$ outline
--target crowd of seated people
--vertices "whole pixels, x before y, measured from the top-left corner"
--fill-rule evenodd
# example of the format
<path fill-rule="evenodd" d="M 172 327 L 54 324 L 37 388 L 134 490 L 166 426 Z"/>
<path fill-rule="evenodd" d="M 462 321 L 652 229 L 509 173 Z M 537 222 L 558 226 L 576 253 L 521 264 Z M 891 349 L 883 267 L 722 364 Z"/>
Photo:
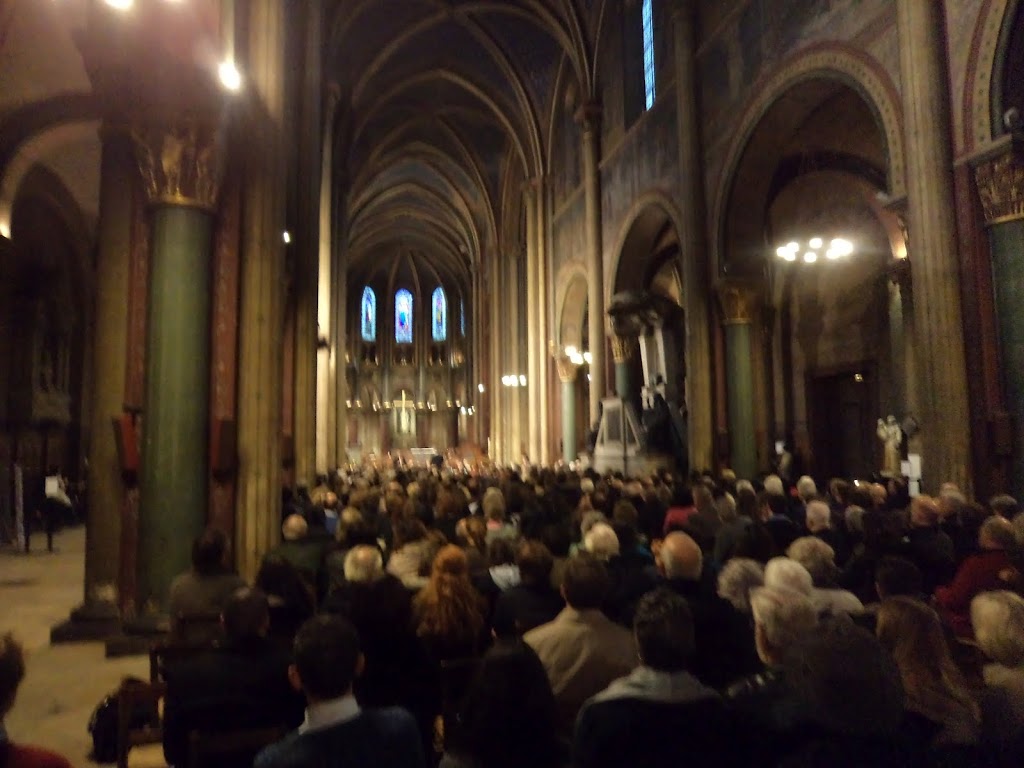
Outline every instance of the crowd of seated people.
<path fill-rule="evenodd" d="M 282 544 L 267 555 L 252 590 L 224 569 L 225 543 L 210 531 L 198 540 L 196 566 L 178 583 L 204 595 L 203 608 L 222 611 L 225 636 L 214 656 L 200 656 L 169 672 L 164 755 L 180 766 L 182 728 L 231 728 L 247 722 L 296 730 L 258 756 L 256 766 L 420 765 L 453 768 L 695 765 L 812 766 L 1024 766 L 1024 610 L 1021 544 L 1024 522 L 1012 499 L 1000 498 L 987 507 L 968 502 L 955 487 L 911 500 L 903 484 L 828 482 L 826 495 L 807 476 L 788 489 L 780 478 L 658 474 L 638 479 L 546 469 L 473 475 L 437 467 L 419 470 L 357 471 L 335 478 L 330 489 L 287 504 L 282 521 Z M 188 721 L 183 712 L 217 711 L 218 704 L 243 720 L 221 722 L 215 714 Z M 279 711 L 261 704 L 253 685 L 279 700 Z M 287 697 L 289 684 L 307 703 Z"/>

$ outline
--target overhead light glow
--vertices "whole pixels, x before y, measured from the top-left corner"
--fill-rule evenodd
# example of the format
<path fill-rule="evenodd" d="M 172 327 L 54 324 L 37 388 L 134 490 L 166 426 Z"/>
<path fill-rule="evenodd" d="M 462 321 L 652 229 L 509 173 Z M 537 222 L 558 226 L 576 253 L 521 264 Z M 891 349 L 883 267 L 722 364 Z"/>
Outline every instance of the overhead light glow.
<path fill-rule="evenodd" d="M 788 250 L 783 258 L 788 262 L 794 262 L 797 258 L 797 252 L 794 250 Z"/>
<path fill-rule="evenodd" d="M 823 242 L 822 238 L 818 237 L 814 237 L 809 240 L 809 245 L 811 249 L 819 249 L 823 246 Z"/>
<path fill-rule="evenodd" d="M 519 382 L 520 386 L 526 386 L 527 382 L 527 378 L 526 376 L 521 374 L 519 377 Z"/>
<path fill-rule="evenodd" d="M 242 79 L 241 75 L 233 60 L 226 59 L 220 63 L 218 70 L 218 75 L 222 85 L 229 91 L 236 92 L 241 89 Z"/>
<path fill-rule="evenodd" d="M 105 2 L 108 6 L 117 10 L 124 11 L 128 10 L 134 5 L 134 0 L 105 0 Z"/>
<path fill-rule="evenodd" d="M 485 386 L 483 383 L 479 383 L 478 386 L 478 392 L 480 393 L 484 393 L 485 391 Z"/>
<path fill-rule="evenodd" d="M 817 261 L 817 255 L 814 251 L 809 251 L 804 254 L 804 262 L 809 264 Z"/>
<path fill-rule="evenodd" d="M 578 349 L 574 346 L 570 345 L 565 348 L 565 353 L 567 357 L 572 358 L 576 357 L 578 354 Z"/>
<path fill-rule="evenodd" d="M 842 238 L 836 238 L 831 241 L 830 245 L 832 250 L 839 256 L 847 256 L 853 253 L 853 246 L 851 242 Z"/>
<path fill-rule="evenodd" d="M 283 234 L 283 241 L 286 245 L 291 243 L 291 236 L 289 231 L 284 229 Z"/>

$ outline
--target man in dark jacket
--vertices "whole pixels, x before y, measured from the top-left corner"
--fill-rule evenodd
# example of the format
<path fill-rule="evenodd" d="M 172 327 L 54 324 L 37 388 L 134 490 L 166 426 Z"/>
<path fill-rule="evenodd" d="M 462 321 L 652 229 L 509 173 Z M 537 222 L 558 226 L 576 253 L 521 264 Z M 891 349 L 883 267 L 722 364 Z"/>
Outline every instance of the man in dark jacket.
<path fill-rule="evenodd" d="M 550 578 L 553 562 L 552 554 L 543 543 L 525 539 L 518 547 L 515 557 L 520 576 L 520 583 L 501 593 L 497 598 L 492 620 L 492 626 L 497 637 L 512 637 L 519 636 L 532 629 L 553 620 L 564 607 L 564 601 L 551 585 Z"/>
<path fill-rule="evenodd" d="M 267 639 L 269 616 L 267 597 L 260 591 L 246 587 L 238 590 L 227 600 L 223 610 L 222 619 L 227 640 L 223 647 L 184 657 L 168 665 L 165 674 L 167 685 L 163 726 L 164 757 L 171 766 L 187 765 L 189 736 L 192 731 L 213 734 L 249 729 L 292 728 L 301 720 L 302 699 L 290 686 L 287 673 L 289 661 L 287 652 Z M 217 766 L 250 766 L 254 755 L 251 751 L 218 758 Z"/>
<path fill-rule="evenodd" d="M 641 665 L 630 675 L 615 681 L 606 689 L 587 701 L 580 713 L 574 735 L 573 764 L 579 768 L 675 765 L 682 761 L 689 766 L 717 766 L 746 765 L 743 730 L 715 691 L 705 686 L 686 670 L 694 649 L 693 623 L 685 600 L 666 589 L 658 589 L 642 598 L 635 612 L 634 632 Z"/>
<path fill-rule="evenodd" d="M 352 625 L 340 617 L 320 615 L 311 619 L 297 632 L 294 647 L 295 663 L 288 669 L 292 685 L 303 690 L 307 700 L 306 717 L 300 728 L 281 741 L 264 749 L 256 758 L 254 768 L 298 768 L 315 765 L 324 768 L 340 768 L 350 766 L 373 766 L 377 768 L 425 768 L 425 761 L 415 720 L 407 711 L 394 707 L 362 711 L 353 694 L 353 683 L 363 666 L 358 637 Z"/>
<path fill-rule="evenodd" d="M 917 565 L 923 576 L 923 590 L 930 595 L 937 587 L 948 583 L 954 575 L 956 566 L 954 545 L 950 537 L 939 528 L 939 509 L 936 500 L 927 496 L 918 496 L 913 500 L 910 510 L 910 527 L 901 542 L 899 553 Z"/>

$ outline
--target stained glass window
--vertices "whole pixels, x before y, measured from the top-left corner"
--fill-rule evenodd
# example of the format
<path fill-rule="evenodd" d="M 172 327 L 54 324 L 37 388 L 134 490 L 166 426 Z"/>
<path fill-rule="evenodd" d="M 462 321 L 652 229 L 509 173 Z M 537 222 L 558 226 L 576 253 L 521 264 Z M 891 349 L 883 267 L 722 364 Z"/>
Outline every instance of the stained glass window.
<path fill-rule="evenodd" d="M 432 318 L 431 323 L 433 340 L 438 343 L 446 341 L 447 335 L 447 300 L 443 289 L 439 286 L 434 290 L 431 301 L 432 307 Z"/>
<path fill-rule="evenodd" d="M 402 289 L 395 294 L 395 337 L 396 343 L 403 344 L 412 343 L 413 331 L 413 297 L 410 291 Z"/>
<path fill-rule="evenodd" d="M 465 337 L 466 333 L 466 322 L 465 307 L 464 300 L 460 297 L 460 333 L 461 337 Z"/>
<path fill-rule="evenodd" d="M 363 292 L 361 304 L 361 335 L 364 342 L 372 343 L 376 341 L 376 328 L 377 318 L 376 295 L 372 288 L 366 286 Z"/>
<path fill-rule="evenodd" d="M 645 100 L 646 108 L 650 109 L 655 101 L 656 93 L 656 70 L 655 65 L 654 42 L 653 0 L 643 0 L 642 9 L 643 54 L 644 72 Z"/>

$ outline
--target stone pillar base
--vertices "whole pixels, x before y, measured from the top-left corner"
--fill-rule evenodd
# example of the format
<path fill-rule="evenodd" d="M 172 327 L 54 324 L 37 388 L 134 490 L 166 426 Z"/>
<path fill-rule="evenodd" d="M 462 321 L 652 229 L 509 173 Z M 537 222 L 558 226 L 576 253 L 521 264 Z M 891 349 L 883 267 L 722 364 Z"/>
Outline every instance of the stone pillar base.
<path fill-rule="evenodd" d="M 104 640 L 121 632 L 121 621 L 118 609 L 115 603 L 106 601 L 99 601 L 84 604 L 72 611 L 69 618 L 51 628 L 50 637 L 51 644 Z"/>

